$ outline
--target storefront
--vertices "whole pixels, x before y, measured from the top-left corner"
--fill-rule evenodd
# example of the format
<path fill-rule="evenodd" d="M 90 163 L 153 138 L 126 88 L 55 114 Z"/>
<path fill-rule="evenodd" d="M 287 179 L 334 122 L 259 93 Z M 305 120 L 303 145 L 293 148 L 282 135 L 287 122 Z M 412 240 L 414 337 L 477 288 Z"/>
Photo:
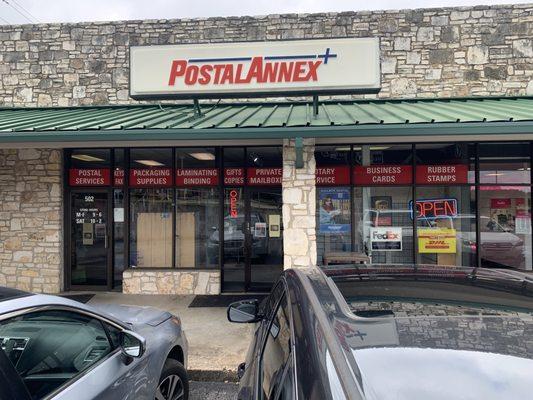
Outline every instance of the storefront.
<path fill-rule="evenodd" d="M 65 290 L 119 290 L 134 294 L 209 294 L 268 290 L 283 269 L 322 265 L 331 253 L 352 253 L 375 264 L 483 267 L 505 269 L 512 273 L 532 273 L 531 159 L 533 151 L 533 100 L 531 27 L 523 18 L 532 13 L 531 4 L 490 7 L 288 15 L 164 21 L 133 21 L 0 27 L 3 48 L 0 63 L 0 285 L 53 294 Z"/>
<path fill-rule="evenodd" d="M 121 286 L 123 270 L 131 268 L 141 270 L 220 271 L 222 291 L 267 291 L 283 269 L 283 238 L 281 181 L 282 171 L 282 148 L 278 146 L 245 147 L 203 147 L 100 149 L 74 149 L 65 151 L 67 185 L 65 193 L 68 206 L 66 213 L 67 243 L 67 282 L 71 289 L 117 288 Z"/>
<path fill-rule="evenodd" d="M 426 265 L 506 268 L 524 271 L 532 271 L 531 200 L 531 151 L 529 142 L 499 142 L 493 143 L 451 142 L 453 143 L 352 145 L 316 146 L 315 153 L 317 165 L 317 244 L 319 264 L 325 253 L 336 251 L 352 251 L 368 254 L 374 264 L 413 264 Z"/>

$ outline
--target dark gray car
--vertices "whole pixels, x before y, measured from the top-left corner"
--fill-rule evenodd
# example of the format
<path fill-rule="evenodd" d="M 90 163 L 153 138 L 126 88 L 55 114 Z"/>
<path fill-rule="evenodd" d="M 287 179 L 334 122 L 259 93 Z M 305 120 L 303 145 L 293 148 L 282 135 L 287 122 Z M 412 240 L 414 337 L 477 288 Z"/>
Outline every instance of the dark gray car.
<path fill-rule="evenodd" d="M 240 382 L 239 399 L 368 399 L 377 400 L 522 399 L 531 398 L 531 383 L 533 379 L 533 281 L 532 276 L 511 271 L 438 267 L 380 266 L 357 266 L 331 267 L 322 271 L 316 268 L 285 271 L 267 300 L 260 305 L 254 300 L 235 303 L 228 308 L 228 318 L 234 322 L 257 322 L 258 326 L 245 363 L 239 366 Z"/>
<path fill-rule="evenodd" d="M 0 287 L 0 400 L 52 399 L 57 400 L 69 399 L 80 400 L 90 399 L 113 400 L 135 399 L 150 400 L 184 400 L 188 399 L 187 358 L 187 342 L 181 327 L 181 322 L 176 316 L 153 308 L 109 305 L 93 307 L 61 297 L 33 294 Z"/>

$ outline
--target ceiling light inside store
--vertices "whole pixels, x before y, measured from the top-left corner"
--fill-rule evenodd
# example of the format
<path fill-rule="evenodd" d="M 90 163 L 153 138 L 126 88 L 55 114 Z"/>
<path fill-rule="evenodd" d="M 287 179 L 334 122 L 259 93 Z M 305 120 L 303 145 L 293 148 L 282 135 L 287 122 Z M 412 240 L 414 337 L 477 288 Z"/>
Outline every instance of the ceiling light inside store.
<path fill-rule="evenodd" d="M 346 147 L 337 147 L 336 146 L 335 151 L 350 151 L 350 147 L 348 146 Z"/>
<path fill-rule="evenodd" d="M 76 155 L 72 155 L 71 158 L 83 161 L 90 162 L 101 162 L 105 161 L 104 159 L 89 155 L 85 154 L 74 154 Z"/>
<path fill-rule="evenodd" d="M 154 160 L 133 160 L 136 162 L 143 165 L 155 167 L 158 166 L 164 166 L 164 164 Z"/>
<path fill-rule="evenodd" d="M 502 176 L 506 174 L 504 173 L 487 173 L 483 175 L 487 176 Z"/>
<path fill-rule="evenodd" d="M 198 160 L 205 161 L 215 160 L 215 155 L 211 153 L 205 152 L 195 152 L 193 153 L 189 153 L 189 155 Z"/>
<path fill-rule="evenodd" d="M 370 151 L 374 151 L 385 150 L 389 149 L 392 146 L 370 146 L 369 149 Z M 361 151 L 362 149 L 362 147 L 353 147 L 354 151 Z"/>

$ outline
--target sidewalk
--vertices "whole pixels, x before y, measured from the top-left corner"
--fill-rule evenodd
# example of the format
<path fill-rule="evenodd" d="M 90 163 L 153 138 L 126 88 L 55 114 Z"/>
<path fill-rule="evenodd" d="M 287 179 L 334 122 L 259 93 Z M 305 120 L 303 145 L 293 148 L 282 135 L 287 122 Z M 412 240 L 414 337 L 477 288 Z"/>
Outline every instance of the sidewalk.
<path fill-rule="evenodd" d="M 110 303 L 130 305 L 149 306 L 168 311 L 180 317 L 189 345 L 189 370 L 210 371 L 236 371 L 238 364 L 244 361 L 254 330 L 254 324 L 234 324 L 227 321 L 226 314 L 226 308 L 187 308 L 195 296 L 143 295 L 127 295 L 120 293 L 105 292 L 96 294 L 87 304 L 94 305 L 105 303 Z"/>

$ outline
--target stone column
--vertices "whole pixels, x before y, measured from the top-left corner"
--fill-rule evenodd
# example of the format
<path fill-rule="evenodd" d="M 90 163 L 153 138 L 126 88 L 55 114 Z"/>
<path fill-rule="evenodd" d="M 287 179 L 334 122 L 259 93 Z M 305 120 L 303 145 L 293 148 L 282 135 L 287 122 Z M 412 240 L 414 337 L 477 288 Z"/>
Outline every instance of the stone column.
<path fill-rule="evenodd" d="M 316 203 L 315 174 L 314 139 L 304 139 L 303 157 L 304 165 L 301 169 L 295 169 L 296 154 L 294 140 L 285 139 L 283 146 L 283 178 L 282 182 L 283 200 L 283 226 L 284 268 L 315 266 L 317 261 L 316 238 Z"/>
<path fill-rule="evenodd" d="M 7 286 L 35 292 L 56 293 L 62 289 L 63 257 L 62 230 L 63 209 L 62 196 L 62 159 L 61 150 L 51 149 L 1 149 L 0 154 L 0 286 Z"/>

